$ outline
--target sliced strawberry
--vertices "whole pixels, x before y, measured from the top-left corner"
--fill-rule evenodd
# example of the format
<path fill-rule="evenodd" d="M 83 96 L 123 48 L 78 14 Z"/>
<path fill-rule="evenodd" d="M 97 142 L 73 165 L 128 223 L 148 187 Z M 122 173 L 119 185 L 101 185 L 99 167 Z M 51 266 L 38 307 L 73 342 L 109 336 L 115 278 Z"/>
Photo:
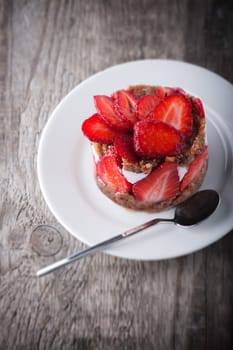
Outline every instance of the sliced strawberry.
<path fill-rule="evenodd" d="M 103 120 L 100 116 L 100 115 L 96 113 L 84 121 L 82 125 L 82 130 L 84 134 L 90 141 L 108 144 L 110 144 L 114 142 L 115 138 L 119 133 L 108 126 Z"/>
<path fill-rule="evenodd" d="M 129 92 L 125 90 L 119 90 L 114 94 L 115 102 L 114 100 L 115 109 L 123 118 L 124 119 L 129 122 L 133 125 L 135 124 L 136 120 L 135 112 L 138 99 L 136 96 Z"/>
<path fill-rule="evenodd" d="M 132 189 L 135 196 L 139 201 L 155 202 L 159 202 L 165 200 L 174 198 L 179 192 L 179 177 L 176 162 L 164 162 L 157 168 L 152 171 L 148 176 L 141 180 L 140 180 L 133 185 Z"/>
<path fill-rule="evenodd" d="M 167 123 L 175 128 L 186 136 L 190 136 L 192 132 L 193 119 L 192 118 L 192 107 L 190 102 L 184 95 L 180 94 L 178 95 L 172 95 L 165 97 L 163 101 L 160 102 L 151 114 L 151 116 L 153 119 L 162 121 Z"/>
<path fill-rule="evenodd" d="M 97 95 L 99 96 L 94 96 L 95 105 L 98 112 L 104 121 L 111 127 L 115 130 L 120 131 L 128 131 L 131 129 L 131 125 L 128 121 L 123 119 L 114 109 L 114 102 L 110 97 L 103 95 Z"/>
<path fill-rule="evenodd" d="M 115 101 L 115 100 L 117 96 L 117 92 L 119 91 L 114 91 L 110 96 L 113 101 Z"/>
<path fill-rule="evenodd" d="M 173 127 L 165 123 L 154 120 L 149 119 L 145 119 L 136 123 L 134 127 L 134 145 L 136 153 L 140 156 L 148 158 L 161 157 L 175 155 L 179 154 L 183 147 L 183 138 L 180 132 Z"/>
<path fill-rule="evenodd" d="M 185 94 L 185 91 L 182 89 L 178 87 L 172 88 L 174 87 L 158 87 L 156 91 L 156 95 L 161 99 L 163 99 L 168 96 L 175 94 Z"/>
<path fill-rule="evenodd" d="M 178 87 L 175 87 L 171 88 L 171 93 L 169 94 L 181 94 L 185 95 L 186 94 L 184 90 L 182 88 Z"/>
<path fill-rule="evenodd" d="M 115 138 L 114 145 L 116 152 L 119 157 L 123 158 L 132 163 L 137 162 L 138 158 L 135 152 L 134 148 L 133 135 L 121 134 Z"/>
<path fill-rule="evenodd" d="M 200 99 L 196 97 L 194 98 L 192 98 L 192 102 L 195 109 L 201 118 L 205 118 L 205 113 L 203 105 Z"/>
<path fill-rule="evenodd" d="M 171 94 L 171 89 L 167 87 L 159 87 L 156 91 L 156 95 L 161 99 L 163 99 L 167 96 Z"/>
<path fill-rule="evenodd" d="M 157 95 L 147 95 L 142 97 L 138 100 L 138 102 L 136 108 L 136 117 L 138 120 L 142 120 L 148 117 L 149 114 L 151 113 L 161 100 L 160 99 Z"/>
<path fill-rule="evenodd" d="M 110 156 L 114 157 L 119 168 L 120 170 L 122 167 L 122 161 L 121 156 L 120 158 L 116 152 L 114 145 L 111 145 L 105 150 L 104 155 L 105 156 Z"/>
<path fill-rule="evenodd" d="M 184 176 L 181 182 L 180 190 L 183 191 L 199 174 L 199 173 L 203 166 L 205 161 L 208 159 L 208 147 L 206 146 L 204 146 L 200 154 L 197 155 L 193 161 L 189 166 L 188 170 Z"/>
<path fill-rule="evenodd" d="M 120 168 L 119 168 L 117 159 L 113 156 L 109 155 L 105 155 L 97 162 L 96 167 L 96 174 L 103 182 L 105 184 L 111 187 L 111 188 L 114 192 L 127 193 L 131 191 L 132 186 L 128 181 L 123 175 Z"/>

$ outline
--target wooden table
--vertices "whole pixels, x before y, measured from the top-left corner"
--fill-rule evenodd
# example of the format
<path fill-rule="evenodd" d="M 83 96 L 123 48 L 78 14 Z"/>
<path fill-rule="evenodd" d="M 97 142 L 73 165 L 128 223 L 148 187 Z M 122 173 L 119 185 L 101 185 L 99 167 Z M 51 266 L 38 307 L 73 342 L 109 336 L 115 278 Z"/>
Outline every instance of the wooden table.
<path fill-rule="evenodd" d="M 58 0 L 46 1 L 0 0 L 0 7 L 0 128 L 1 189 L 0 236 L 0 349 L 50 349 L 179 349 L 233 349 L 233 283 L 232 278 L 233 256 L 233 235 L 229 234 L 216 243 L 201 251 L 181 258 L 158 262 L 129 261 L 99 253 L 39 280 L 35 275 L 36 269 L 85 247 L 82 243 L 72 237 L 55 219 L 48 209 L 39 188 L 36 171 L 37 150 L 42 130 L 51 113 L 60 100 L 76 85 L 92 74 L 115 64 L 136 59 L 153 58 L 166 58 L 182 60 L 206 67 L 233 82 L 233 1 L 178 1 L 158 0 L 124 1 Z M 33 235 L 33 229 L 42 224 L 54 226 L 54 232 L 45 231 Z"/>

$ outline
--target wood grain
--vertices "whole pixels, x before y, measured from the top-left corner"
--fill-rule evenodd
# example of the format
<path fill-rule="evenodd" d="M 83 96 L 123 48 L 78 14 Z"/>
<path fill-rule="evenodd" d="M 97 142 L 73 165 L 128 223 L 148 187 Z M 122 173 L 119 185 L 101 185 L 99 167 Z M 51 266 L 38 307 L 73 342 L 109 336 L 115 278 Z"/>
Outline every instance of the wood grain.
<path fill-rule="evenodd" d="M 82 243 L 71 237 L 56 221 L 48 209 L 39 188 L 36 172 L 36 160 L 38 145 L 42 130 L 51 113 L 62 97 L 80 82 L 92 74 L 109 66 L 131 60 L 147 58 L 172 58 L 199 64 L 218 73 L 233 83 L 232 57 L 233 53 L 233 12 L 232 1 L 178 1 L 158 0 L 100 1 L 50 0 L 14 1 L 0 0 L 0 123 L 0 170 L 1 176 L 0 229 L 0 350 L 13 349 L 156 349 L 233 349 L 233 287 L 232 276 L 233 254 L 233 239 L 231 234 L 206 249 L 185 257 L 159 262 L 147 262 L 124 260 L 101 254 L 90 257 L 42 279 L 35 278 L 35 273 L 37 269 L 84 247 Z M 34 237 L 32 233 L 37 225 L 53 225 L 62 236 L 47 234 Z"/>

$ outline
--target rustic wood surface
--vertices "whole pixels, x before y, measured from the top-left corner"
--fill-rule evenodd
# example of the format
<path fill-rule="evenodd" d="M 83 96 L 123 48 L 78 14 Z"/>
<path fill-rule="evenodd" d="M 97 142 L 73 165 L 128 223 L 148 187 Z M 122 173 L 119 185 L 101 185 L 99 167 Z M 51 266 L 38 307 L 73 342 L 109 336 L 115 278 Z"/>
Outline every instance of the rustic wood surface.
<path fill-rule="evenodd" d="M 84 247 L 82 243 L 74 239 L 62 228 L 49 211 L 40 191 L 36 173 L 36 161 L 39 139 L 44 126 L 55 106 L 77 84 L 94 73 L 115 64 L 131 60 L 147 58 L 169 58 L 182 60 L 203 66 L 221 75 L 233 83 L 233 1 L 217 1 L 121 0 L 117 1 L 33 0 L 0 0 L 0 175 L 1 191 L 0 232 L 0 350 L 25 349 L 159 349 L 233 349 L 233 343 L 233 234 L 228 234 L 220 241 L 201 251 L 181 258 L 158 262 L 130 261 L 100 254 L 88 258 L 44 278 L 39 279 L 34 275 L 37 269 Z M 51 231 L 44 226 L 34 229 L 39 225 L 50 225 L 55 229 Z"/>

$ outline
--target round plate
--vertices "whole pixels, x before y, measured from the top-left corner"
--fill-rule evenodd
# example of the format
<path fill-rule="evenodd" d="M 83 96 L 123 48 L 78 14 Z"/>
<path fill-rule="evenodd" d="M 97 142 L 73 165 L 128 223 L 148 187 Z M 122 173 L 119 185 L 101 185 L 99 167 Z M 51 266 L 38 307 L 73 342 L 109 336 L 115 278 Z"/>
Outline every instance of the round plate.
<path fill-rule="evenodd" d="M 174 209 L 157 214 L 152 214 L 128 210 L 116 204 L 102 194 L 96 185 L 93 175 L 92 155 L 88 140 L 82 135 L 81 128 L 82 121 L 95 112 L 93 96 L 104 94 L 109 95 L 116 90 L 126 88 L 130 85 L 142 84 L 181 87 L 186 91 L 202 99 L 206 113 L 207 134 L 209 149 L 209 168 L 201 189 L 210 188 L 217 190 L 221 197 L 220 205 L 212 216 L 195 226 L 187 228 L 168 223 L 161 223 L 136 235 L 119 242 L 105 251 L 110 254 L 121 257 L 134 259 L 153 260 L 172 258 L 191 253 L 204 247 L 219 239 L 231 230 L 233 226 L 233 197 L 232 174 L 233 144 L 233 125 L 232 121 L 233 101 L 233 86 L 221 77 L 203 68 L 183 62 L 168 60 L 143 60 L 125 63 L 115 66 L 98 73 L 84 81 L 69 93 L 60 103 L 54 111 L 49 119 L 41 137 L 38 153 L 38 177 L 42 192 L 50 209 L 59 222 L 73 235 L 86 244 L 91 245 L 109 238 L 155 217 L 173 217 Z"/>

